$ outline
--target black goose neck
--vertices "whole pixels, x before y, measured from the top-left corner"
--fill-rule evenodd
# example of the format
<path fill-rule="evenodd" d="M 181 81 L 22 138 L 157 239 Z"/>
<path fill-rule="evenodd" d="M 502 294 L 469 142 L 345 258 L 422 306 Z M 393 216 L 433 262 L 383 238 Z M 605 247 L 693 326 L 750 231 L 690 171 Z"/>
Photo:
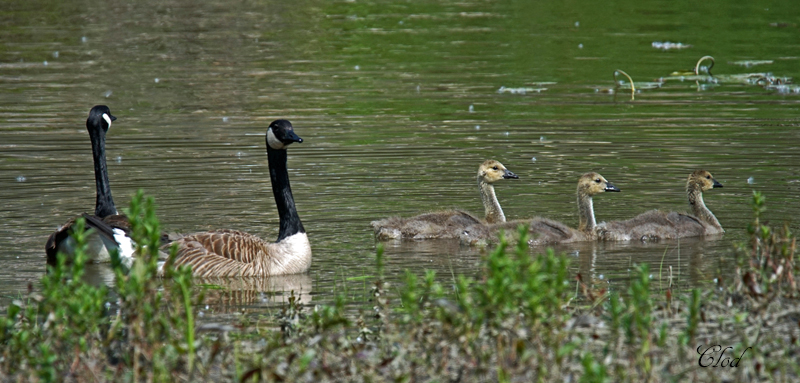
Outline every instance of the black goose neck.
<path fill-rule="evenodd" d="M 96 186 L 96 203 L 95 216 L 102 217 L 117 214 L 110 187 L 107 169 L 105 150 L 105 132 L 102 128 L 94 127 L 96 128 L 89 127 L 89 130 L 92 147 Z"/>
<path fill-rule="evenodd" d="M 272 188 L 279 215 L 280 223 L 280 228 L 278 242 L 288 237 L 298 233 L 304 233 L 305 231 L 297 212 L 290 185 L 287 167 L 287 150 L 273 149 L 267 145 L 268 163 Z"/>

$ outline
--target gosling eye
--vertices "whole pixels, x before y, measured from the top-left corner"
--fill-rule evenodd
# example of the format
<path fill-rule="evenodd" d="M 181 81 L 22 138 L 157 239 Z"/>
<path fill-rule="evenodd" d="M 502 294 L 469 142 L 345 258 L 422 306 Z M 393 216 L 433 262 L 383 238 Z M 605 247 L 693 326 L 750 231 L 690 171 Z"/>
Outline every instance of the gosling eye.
<path fill-rule="evenodd" d="M 712 176 L 708 175 L 707 174 L 706 179 L 710 179 L 709 180 L 712 178 L 710 177 Z"/>
<path fill-rule="evenodd" d="M 495 165 L 492 169 L 496 171 L 498 170 L 498 167 L 496 166 Z"/>
<path fill-rule="evenodd" d="M 595 180 L 596 183 L 600 183 L 601 181 L 599 178 Z"/>

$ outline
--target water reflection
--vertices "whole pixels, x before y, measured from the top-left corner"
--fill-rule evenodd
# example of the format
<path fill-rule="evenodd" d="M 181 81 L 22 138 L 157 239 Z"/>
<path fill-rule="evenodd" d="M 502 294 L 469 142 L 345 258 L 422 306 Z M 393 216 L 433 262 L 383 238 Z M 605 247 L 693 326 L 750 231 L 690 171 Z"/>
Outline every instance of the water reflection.
<path fill-rule="evenodd" d="M 733 270 L 720 270 L 706 257 L 716 255 L 718 245 L 727 246 L 727 242 L 722 242 L 724 235 L 715 235 L 702 238 L 687 238 L 671 240 L 664 240 L 653 243 L 633 242 L 586 242 L 569 246 L 556 247 L 555 249 L 573 257 L 573 268 L 582 275 L 584 283 L 597 288 L 612 286 L 623 293 L 636 264 L 648 263 L 653 286 L 666 288 L 669 284 L 670 271 L 673 277 L 672 283 L 679 288 L 686 288 L 708 282 L 719 276 L 729 276 Z M 657 254 L 661 253 L 661 257 L 641 256 L 645 254 Z"/>
<path fill-rule="evenodd" d="M 299 299 L 300 303 L 306 305 L 313 304 L 312 277 L 307 274 L 296 274 L 298 275 L 278 276 L 267 278 L 250 277 L 234 278 L 204 278 L 195 280 L 196 285 L 206 287 L 205 303 L 216 312 L 236 312 L 243 306 L 251 307 L 266 306 L 287 303 L 290 296 Z"/>

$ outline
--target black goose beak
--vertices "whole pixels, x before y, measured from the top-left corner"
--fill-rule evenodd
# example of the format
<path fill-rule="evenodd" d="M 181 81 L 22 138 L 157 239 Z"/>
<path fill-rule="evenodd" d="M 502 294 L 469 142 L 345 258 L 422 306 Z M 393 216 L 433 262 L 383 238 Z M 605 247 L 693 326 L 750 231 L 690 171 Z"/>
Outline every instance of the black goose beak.
<path fill-rule="evenodd" d="M 112 122 L 116 120 L 117 118 L 114 116 L 109 114 L 109 116 Z"/>
<path fill-rule="evenodd" d="M 722 188 L 723 186 L 723 185 L 714 179 L 712 179 L 713 183 L 713 188 Z"/>
<path fill-rule="evenodd" d="M 505 179 L 518 179 L 519 177 L 517 175 L 510 171 L 506 169 L 504 172 L 503 177 Z"/>
<path fill-rule="evenodd" d="M 611 183 L 610 182 L 606 182 L 606 186 L 604 190 L 606 192 L 621 192 L 621 190 Z"/>
<path fill-rule="evenodd" d="M 303 139 L 298 136 L 292 131 L 288 131 L 287 133 L 286 131 L 286 137 L 281 141 L 283 141 L 288 144 L 289 143 L 295 142 L 302 143 Z"/>

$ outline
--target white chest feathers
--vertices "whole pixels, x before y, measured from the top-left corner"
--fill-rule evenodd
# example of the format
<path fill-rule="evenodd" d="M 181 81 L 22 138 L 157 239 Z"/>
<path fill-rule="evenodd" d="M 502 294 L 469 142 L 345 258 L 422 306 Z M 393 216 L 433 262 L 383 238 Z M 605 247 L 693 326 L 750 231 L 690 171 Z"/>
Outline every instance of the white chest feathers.
<path fill-rule="evenodd" d="M 270 244 L 269 251 L 269 263 L 268 267 L 270 275 L 292 274 L 301 273 L 307 271 L 310 266 L 312 256 L 310 244 L 306 233 L 297 233 L 282 240 L 276 243 Z"/>

